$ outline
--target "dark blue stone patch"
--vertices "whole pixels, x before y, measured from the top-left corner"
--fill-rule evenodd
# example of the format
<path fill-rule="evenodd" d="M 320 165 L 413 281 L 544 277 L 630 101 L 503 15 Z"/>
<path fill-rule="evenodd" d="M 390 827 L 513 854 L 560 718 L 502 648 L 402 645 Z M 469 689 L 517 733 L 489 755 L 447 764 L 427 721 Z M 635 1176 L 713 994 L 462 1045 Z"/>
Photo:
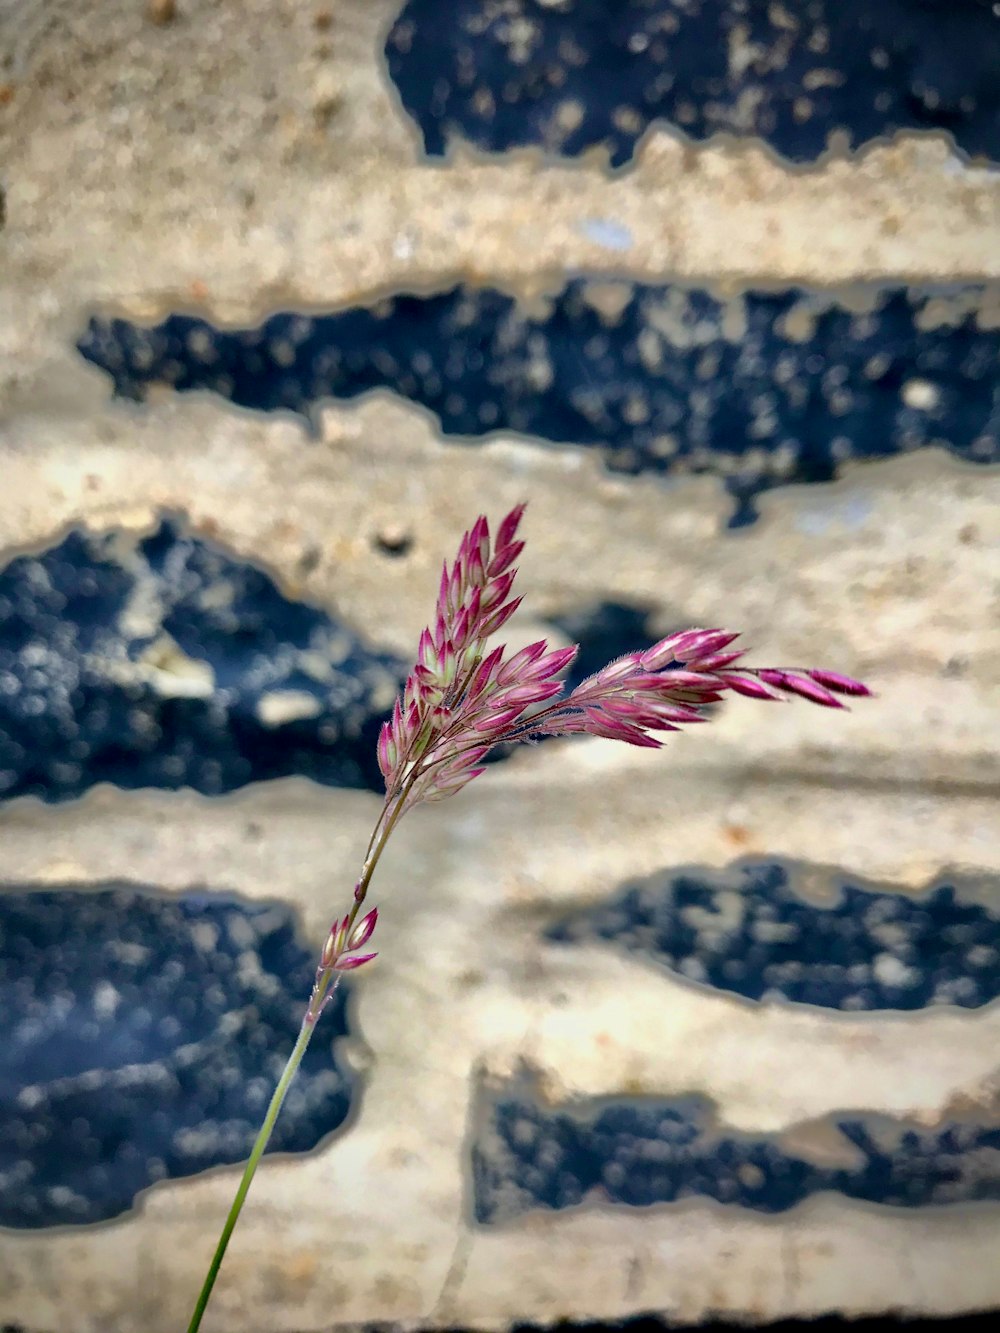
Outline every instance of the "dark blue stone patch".
<path fill-rule="evenodd" d="M 629 162 L 642 135 L 652 123 L 666 123 L 698 142 L 718 133 L 758 137 L 791 162 L 812 162 L 826 150 L 835 131 L 851 149 L 902 130 L 948 132 L 960 150 L 976 158 L 1000 157 L 1000 20 L 991 0 L 789 0 L 560 0 L 497 4 L 489 0 L 409 0 L 388 35 L 384 54 L 404 108 L 419 128 L 427 154 L 442 155 L 454 136 L 492 152 L 530 145 L 572 157 L 598 145 L 606 147 L 613 167 Z"/>
<path fill-rule="evenodd" d="M 207 892 L 168 897 L 122 884 L 95 891 L 51 890 L 30 893 L 8 885 L 0 894 L 0 1006 L 6 1020 L 0 1074 L 0 1226 L 27 1228 L 96 1222 L 130 1209 L 138 1193 L 160 1179 L 185 1176 L 246 1157 L 298 1031 L 314 977 L 315 953 L 298 938 L 291 913 L 285 905 L 249 903 Z M 281 1113 L 269 1151 L 309 1151 L 347 1117 L 355 1079 L 331 1049 L 331 1041 L 347 1032 L 343 991 L 330 1004 Z"/>
<path fill-rule="evenodd" d="M 41 554 L 16 558 L 0 574 L 0 797 L 34 794 L 48 801 L 74 797 L 101 780 L 123 787 L 193 788 L 208 795 L 224 792 L 256 780 L 301 774 L 325 784 L 383 790 L 374 752 L 379 722 L 399 682 L 403 665 L 363 644 L 352 632 L 315 607 L 286 598 L 265 573 L 167 522 L 146 539 L 72 532 L 60 545 Z"/>
<path fill-rule="evenodd" d="M 707 871 L 666 871 L 625 887 L 614 899 L 557 924 L 546 937 L 560 943 L 605 939 L 661 964 L 691 980 L 755 1000 L 802 1003 L 848 1011 L 911 1010 L 937 1005 L 980 1007 L 1000 996 L 1000 915 L 957 896 L 955 884 L 940 882 L 921 896 L 876 890 L 850 878 L 807 867 L 790 868 L 776 861 L 741 863 L 722 875 Z M 817 906 L 794 891 L 795 879 L 802 874 L 835 889 L 830 906 Z M 1000 902 L 1000 881 L 986 886 L 990 901 Z"/>
<path fill-rule="evenodd" d="M 1000 1129 L 988 1124 L 956 1122 L 931 1130 L 888 1117 L 862 1113 L 831 1116 L 826 1132 L 842 1135 L 844 1165 L 826 1164 L 783 1145 L 780 1137 L 734 1131 L 718 1124 L 708 1102 L 696 1098 L 590 1103 L 568 1110 L 548 1110 L 532 1092 L 513 1083 L 482 1095 L 477 1133 L 472 1144 L 473 1208 L 478 1223 L 499 1224 L 533 1209 L 564 1210 L 587 1202 L 642 1207 L 700 1197 L 762 1213 L 782 1213 L 823 1191 L 834 1191 L 852 1200 L 894 1207 L 912 1208 L 1000 1199 Z"/>
<path fill-rule="evenodd" d="M 579 651 L 566 676 L 566 687 L 569 692 L 618 657 L 646 649 L 671 629 L 659 632 L 652 625 L 653 607 L 635 603 L 600 602 L 551 617 L 550 622 L 564 633 L 570 641 L 579 644 Z M 676 628 L 686 628 L 690 621 L 679 619 Z"/>
<path fill-rule="evenodd" d="M 254 329 L 223 331 L 196 317 L 173 315 L 153 329 L 118 319 L 93 318 L 78 345 L 83 356 L 110 374 L 117 395 L 140 400 L 154 383 L 181 390 L 209 389 L 246 408 L 311 414 L 324 398 L 347 399 L 383 387 L 426 407 L 439 419 L 443 433 L 478 440 L 496 431 L 516 431 L 539 440 L 598 447 L 610 468 L 627 473 L 715 472 L 737 500 L 736 523 L 753 519 L 752 496 L 774 484 L 830 481 L 844 461 L 889 456 L 934 444 L 972 462 L 1000 460 L 1000 328 L 976 316 L 990 288 L 871 290 L 859 304 L 797 289 L 723 297 L 700 289 L 579 278 L 532 311 L 496 290 L 459 288 L 433 295 L 399 295 L 374 306 L 320 316 L 276 314 Z"/>

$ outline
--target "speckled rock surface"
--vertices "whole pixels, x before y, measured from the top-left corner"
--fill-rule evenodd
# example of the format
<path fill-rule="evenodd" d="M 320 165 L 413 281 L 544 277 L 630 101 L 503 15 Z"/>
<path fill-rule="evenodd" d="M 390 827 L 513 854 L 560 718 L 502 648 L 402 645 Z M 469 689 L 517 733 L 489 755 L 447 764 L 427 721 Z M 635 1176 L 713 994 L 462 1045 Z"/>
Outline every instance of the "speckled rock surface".
<path fill-rule="evenodd" d="M 403 664 L 373 651 L 317 608 L 285 599 L 267 575 L 167 522 L 142 539 L 116 531 L 100 536 L 73 532 L 49 552 L 17 558 L 0 572 L 0 787 L 7 798 L 30 793 L 45 800 L 66 799 L 103 780 L 125 787 L 190 787 L 213 795 L 258 780 L 301 773 L 324 783 L 382 789 L 373 749 L 380 721 L 401 683 Z"/>
<path fill-rule="evenodd" d="M 206 1333 L 291 1333 L 366 1325 L 492 1329 L 658 1313 L 677 1323 L 821 1314 L 952 1313 L 1000 1304 L 1000 1020 L 995 959 L 1000 943 L 1000 425 L 996 396 L 1000 206 L 995 91 L 981 80 L 999 24 L 986 5 L 813 6 L 799 28 L 782 5 L 618 5 L 510 0 L 446 5 L 448 30 L 403 0 L 147 4 L 0 4 L 0 847 L 0 1006 L 11 1022 L 0 1063 L 0 1323 L 35 1333 L 174 1333 L 189 1310 L 332 915 L 344 910 L 379 804 L 371 740 L 432 603 L 440 561 L 472 517 L 528 498 L 522 611 L 509 636 L 583 640 L 579 672 L 692 622 L 742 628 L 758 662 L 826 664 L 871 680 L 879 697 L 843 715 L 742 703 L 653 756 L 601 742 L 547 742 L 501 758 L 464 796 L 407 821 L 378 869 L 379 957 L 329 1015 L 250 1200 L 205 1323 Z M 617 90 L 634 61 L 674 76 L 627 116 Z M 559 99 L 584 98 L 577 123 L 553 138 L 546 68 Z M 634 38 L 676 16 L 666 59 Z"/>
<path fill-rule="evenodd" d="M 787 867 L 775 862 L 752 861 L 719 874 L 693 868 L 632 885 L 596 910 L 552 927 L 546 938 L 567 943 L 600 938 L 653 958 L 680 975 L 758 1001 L 805 1003 L 848 1011 L 921 1009 L 933 1004 L 977 1007 L 992 1002 L 1000 991 L 1000 919 L 984 905 L 957 897 L 954 884 L 936 884 L 911 899 L 896 891 L 825 878 L 819 866 Z M 974 886 L 988 902 L 1000 901 L 1000 886 L 985 879 Z M 829 901 L 815 903 L 795 888 L 800 883 L 823 888 Z"/>
<path fill-rule="evenodd" d="M 881 0 L 823 0 L 787 5 L 768 0 L 546 0 L 531 4 L 499 4 L 486 0 L 409 0 L 387 36 L 388 66 L 407 110 L 417 119 L 427 152 L 440 156 L 455 135 L 492 150 L 536 142 L 570 155 L 601 145 L 615 167 L 629 160 L 639 137 L 653 124 L 666 122 L 697 141 L 719 134 L 760 137 L 792 161 L 815 161 L 837 136 L 853 148 L 903 129 L 947 131 L 967 154 L 994 161 L 1000 156 L 1000 103 L 994 73 L 1000 54 L 998 14 L 986 0 Z"/>
<path fill-rule="evenodd" d="M 111 374 L 116 394 L 144 401 L 155 387 L 210 390 L 243 407 L 311 414 L 324 398 L 348 399 L 384 387 L 431 410 L 444 434 L 476 439 L 513 429 L 533 439 L 597 447 L 610 467 L 622 472 L 720 472 L 738 503 L 732 523 L 753 521 L 752 496 L 770 485 L 831 480 L 842 463 L 938 445 L 981 464 L 1000 460 L 1000 395 L 992 375 L 1000 346 L 1000 289 L 974 288 L 918 292 L 874 289 L 841 294 L 795 291 L 774 295 L 750 291 L 728 299 L 676 286 L 642 286 L 595 274 L 537 301 L 533 312 L 499 293 L 464 288 L 434 296 L 385 298 L 374 307 L 323 317 L 276 315 L 254 330 L 220 330 L 201 320 L 175 315 L 151 330 L 120 319 L 91 322 L 78 345 L 85 358 Z"/>
<path fill-rule="evenodd" d="M 314 952 L 296 939 L 290 910 L 280 903 L 250 905 L 210 890 L 171 897 L 121 884 L 25 892 L 6 882 L 0 891 L 0 930 L 4 942 L 0 986 L 11 1031 L 4 1057 L 0 1166 L 4 1187 L 0 1225 L 10 1228 L 89 1224 L 125 1212 L 151 1183 L 245 1158 L 301 1020 L 300 996 L 312 983 Z M 269 1151 L 306 1151 L 346 1119 L 354 1078 L 325 1042 L 310 1051 Z M 330 1008 L 327 1036 L 335 1041 L 346 1032 L 344 991 Z"/>

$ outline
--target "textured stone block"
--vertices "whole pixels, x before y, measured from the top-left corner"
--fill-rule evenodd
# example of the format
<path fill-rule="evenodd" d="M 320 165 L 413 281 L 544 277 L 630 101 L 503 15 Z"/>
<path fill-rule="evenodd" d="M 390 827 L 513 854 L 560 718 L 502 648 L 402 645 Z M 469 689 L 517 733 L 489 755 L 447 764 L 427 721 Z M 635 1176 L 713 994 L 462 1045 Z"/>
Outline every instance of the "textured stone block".
<path fill-rule="evenodd" d="M 229 895 L 192 891 L 174 898 L 122 884 L 24 892 L 6 883 L 0 890 L 0 988 L 10 1029 L 4 1055 L 0 1120 L 0 1177 L 4 1181 L 0 1226 L 23 1229 L 92 1223 L 126 1213 L 153 1182 L 245 1159 L 301 1019 L 301 996 L 313 982 L 314 952 L 297 940 L 290 912 L 283 904 L 246 904 Z M 308 1054 L 269 1151 L 305 1151 L 345 1121 L 353 1080 L 341 1057 L 331 1058 L 328 1043 L 319 1043 Z M 345 992 L 339 993 L 327 1016 L 329 1038 L 345 1035 Z"/>
<path fill-rule="evenodd" d="M 131 0 L 0 6 L 0 155 L 4 163 L 0 278 L 4 1011 L 17 1017 L 0 1063 L 5 1221 L 0 1239 L 0 1321 L 37 1333 L 168 1333 L 184 1326 L 273 1063 L 291 1042 L 313 955 L 344 907 L 378 809 L 367 735 L 410 656 L 457 534 L 482 507 L 495 516 L 525 497 L 527 546 L 519 635 L 584 638 L 580 669 L 688 623 L 743 629 L 757 662 L 821 663 L 870 679 L 879 697 L 829 718 L 805 707 L 726 709 L 654 757 L 601 744 L 550 742 L 504 758 L 453 804 L 420 813 L 398 835 L 372 896 L 381 908 L 379 958 L 326 1023 L 284 1134 L 261 1170 L 205 1326 L 240 1333 L 291 1333 L 376 1322 L 429 1330 L 604 1319 L 651 1311 L 678 1323 L 824 1313 L 953 1313 L 998 1304 L 998 1036 L 988 951 L 994 947 L 999 862 L 1000 478 L 992 365 L 995 360 L 1000 174 L 969 157 L 986 152 L 996 111 L 988 5 L 818 6 L 789 28 L 781 5 L 619 5 L 603 46 L 584 22 L 611 6 L 506 4 L 477 33 L 439 24 L 398 42 L 415 13 L 401 1 L 137 5 Z M 521 18 L 578 46 L 552 69 L 591 86 L 578 125 L 549 136 L 553 106 Z M 634 111 L 609 93 L 628 69 L 683 55 L 675 93 L 665 87 Z M 678 15 L 672 57 L 636 26 Z M 472 124 L 481 88 L 499 87 L 498 116 Z"/>
<path fill-rule="evenodd" d="M 513 430 L 538 440 L 595 447 L 612 468 L 628 472 L 716 471 L 738 501 L 732 522 L 753 521 L 753 496 L 772 485 L 831 480 L 850 459 L 882 457 L 935 444 L 980 464 L 1000 459 L 1000 398 L 991 373 L 1000 347 L 995 289 L 857 291 L 836 297 L 818 291 L 746 292 L 727 298 L 705 290 L 635 284 L 597 274 L 573 281 L 531 310 L 500 292 L 462 288 L 432 296 L 396 296 L 369 307 L 323 316 L 277 314 L 255 329 L 221 330 L 201 319 L 176 315 L 150 329 L 120 319 L 91 321 L 78 346 L 85 358 L 110 373 L 117 394 L 142 401 L 154 389 L 210 390 L 241 406 L 314 415 L 317 404 L 386 388 L 430 410 L 445 434 L 474 440 Z"/>
<path fill-rule="evenodd" d="M 430 154 L 444 154 L 450 138 L 459 136 L 492 152 L 528 144 L 571 155 L 603 147 L 615 168 L 631 160 L 636 143 L 650 126 L 665 123 L 696 141 L 718 134 L 760 137 L 791 161 L 814 161 L 838 138 L 853 149 L 903 130 L 948 132 L 967 154 L 995 160 L 1000 152 L 1000 103 L 993 73 L 1000 55 L 1000 29 L 989 4 L 968 0 L 945 4 L 915 0 L 822 0 L 818 3 L 785 5 L 759 0 L 553 0 L 529 6 L 496 6 L 485 0 L 407 0 L 385 44 L 389 70 Z"/>

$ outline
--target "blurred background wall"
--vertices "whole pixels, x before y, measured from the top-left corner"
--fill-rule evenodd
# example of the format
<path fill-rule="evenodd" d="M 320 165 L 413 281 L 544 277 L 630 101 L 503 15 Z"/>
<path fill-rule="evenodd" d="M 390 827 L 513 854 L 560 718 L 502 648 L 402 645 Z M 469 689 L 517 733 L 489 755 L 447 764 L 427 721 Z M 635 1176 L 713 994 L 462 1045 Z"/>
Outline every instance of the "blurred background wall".
<path fill-rule="evenodd" d="M 243 1159 L 292 1041 L 329 919 L 344 907 L 380 803 L 374 740 L 433 604 L 438 566 L 476 515 L 528 500 L 521 614 L 506 639 L 582 643 L 577 676 L 689 623 L 741 629 L 760 664 L 825 665 L 866 678 L 880 696 L 845 716 L 742 702 L 655 755 L 599 741 L 547 743 L 500 759 L 469 793 L 404 825 L 378 873 L 381 956 L 324 1020 L 253 1192 L 211 1309 L 212 1328 L 264 1333 L 378 1320 L 431 1328 L 663 1314 L 676 1322 L 841 1313 L 953 1313 L 1000 1304 L 998 696 L 1000 692 L 1000 17 L 980 0 L 316 0 L 2 0 L 0 11 L 0 978 L 0 1321 L 30 1330 L 171 1330 L 184 1325 Z"/>

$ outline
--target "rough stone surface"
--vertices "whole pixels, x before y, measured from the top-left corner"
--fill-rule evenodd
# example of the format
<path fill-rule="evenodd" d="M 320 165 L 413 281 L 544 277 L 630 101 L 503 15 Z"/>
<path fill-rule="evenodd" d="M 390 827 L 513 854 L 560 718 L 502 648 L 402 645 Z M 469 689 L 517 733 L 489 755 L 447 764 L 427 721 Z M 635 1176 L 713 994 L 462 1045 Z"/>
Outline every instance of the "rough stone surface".
<path fill-rule="evenodd" d="M 88 5 L 48 0 L 44 5 L 10 5 L 3 10 L 4 94 L 0 102 L 0 136 L 6 200 L 5 283 L 15 298 L 2 312 L 3 379 L 20 401 L 81 402 L 84 380 L 67 376 L 71 341 L 95 306 L 155 320 L 177 305 L 205 309 L 227 322 L 254 320 L 276 308 L 339 306 L 375 293 L 475 277 L 531 293 L 541 280 L 573 270 L 622 264 L 634 278 L 827 283 L 895 275 L 917 281 L 1000 276 L 995 236 L 1000 220 L 1000 172 L 964 166 L 940 138 L 906 139 L 793 176 L 756 141 L 694 150 L 666 130 L 649 135 L 631 173 L 616 179 L 586 164 L 546 163 L 534 149 L 499 160 L 460 152 L 445 166 L 425 164 L 382 67 L 380 48 L 399 0 L 338 0 L 325 8 L 330 24 L 316 24 L 317 6 L 266 1 L 182 7 L 176 23 L 157 27 L 132 0 L 103 0 L 95 23 Z"/>
<path fill-rule="evenodd" d="M 975 1015 L 947 1006 L 906 1022 L 771 1004 L 757 1009 L 594 949 L 544 946 L 538 928 L 584 896 L 599 899 L 618 878 L 675 860 L 727 864 L 735 838 L 749 838 L 788 856 L 821 855 L 835 864 L 865 856 L 876 873 L 920 886 L 927 862 L 940 864 L 958 843 L 982 863 L 992 845 L 993 785 L 915 796 L 897 782 L 883 784 L 877 801 L 861 781 L 835 781 L 833 756 L 802 766 L 803 726 L 765 746 L 769 777 L 747 771 L 744 721 L 734 709 L 712 735 L 678 743 L 668 764 L 641 754 L 622 763 L 610 747 L 541 747 L 483 777 L 476 797 L 415 819 L 386 860 L 377 895 L 385 915 L 381 962 L 356 995 L 356 1032 L 371 1051 L 359 1116 L 318 1154 L 276 1162 L 264 1169 L 218 1296 L 217 1326 L 325 1328 L 334 1303 L 342 1320 L 395 1319 L 497 1326 L 530 1308 L 550 1315 L 617 1316 L 640 1307 L 693 1318 L 708 1304 L 755 1317 L 828 1309 L 832 1292 L 849 1313 L 882 1305 L 939 1310 L 993 1302 L 990 1266 L 964 1266 L 1000 1238 L 995 1212 L 915 1208 L 904 1217 L 828 1195 L 765 1226 L 742 1211 L 689 1200 L 681 1212 L 614 1207 L 593 1198 L 582 1211 L 472 1227 L 466 1162 L 479 1073 L 507 1080 L 528 1064 L 549 1107 L 606 1097 L 670 1100 L 699 1090 L 730 1135 L 806 1137 L 797 1152 L 821 1153 L 832 1114 L 859 1107 L 939 1133 L 951 1120 L 987 1116 L 996 1095 L 997 1008 Z M 361 854 L 378 801 L 369 793 L 327 792 L 292 781 L 248 789 L 226 800 L 97 790 L 74 805 L 12 804 L 4 817 L 6 862 L 16 881 L 93 883 L 127 869 L 175 892 L 197 880 L 269 898 L 277 882 L 317 941 Z M 89 1313 L 79 1326 L 172 1328 L 183 1318 L 187 1288 L 234 1184 L 230 1173 L 148 1190 L 139 1213 L 113 1229 L 6 1235 L 2 1249 L 4 1314 L 46 1327 L 68 1300 Z M 695 1255 L 718 1256 L 735 1244 L 731 1284 L 721 1289 L 714 1264 L 698 1283 Z M 92 1276 L 108 1267 L 143 1272 L 143 1287 L 114 1283 L 98 1298 Z M 871 744 L 841 739 L 832 749 L 842 762 L 873 768 Z M 323 1200 L 321 1224 L 303 1217 L 302 1195 Z M 350 1284 L 331 1257 L 331 1234 L 350 1260 Z M 570 1273 L 600 1269 L 602 1283 L 569 1283 Z M 622 1256 L 619 1281 L 608 1283 L 608 1254 Z M 880 718 L 851 719 L 873 738 Z M 920 1253 L 921 1280 L 913 1287 L 913 1252 Z M 824 821 L 806 817 L 822 797 Z M 633 1272 L 632 1252 L 649 1256 Z"/>
<path fill-rule="evenodd" d="M 689 979 L 755 1000 L 801 1003 L 851 1011 L 917 1009 L 940 1004 L 976 1007 L 992 1002 L 1000 992 L 1000 920 L 991 910 L 956 893 L 955 884 L 937 884 L 912 899 L 891 890 L 825 877 L 821 868 L 751 860 L 718 876 L 695 868 L 654 876 L 646 882 L 630 885 L 596 910 L 559 923 L 547 933 L 552 941 L 608 940 L 657 961 Z M 990 902 L 1000 900 L 1000 887 L 987 881 L 970 884 L 970 891 Z M 802 892 L 802 884 L 828 901 L 815 902 Z"/>
<path fill-rule="evenodd" d="M 498 4 L 483 0 L 409 0 L 389 33 L 386 47 L 389 69 L 406 108 L 417 120 L 427 152 L 440 155 L 455 135 L 491 149 L 536 143 L 570 155 L 601 145 L 615 167 L 627 161 L 648 125 L 666 122 L 698 141 L 719 134 L 760 137 L 790 160 L 813 161 L 837 138 L 853 148 L 903 129 L 948 131 L 967 153 L 993 161 L 1000 155 L 1000 106 L 994 74 L 1000 54 L 1000 26 L 996 12 L 986 0 L 960 0 L 947 4 L 915 0 L 825 0 L 786 5 L 764 0 L 556 0 L 534 4 Z"/>
<path fill-rule="evenodd" d="M 441 559 L 473 516 L 529 498 L 518 636 L 583 637 L 586 663 L 692 622 L 742 628 L 758 662 L 826 664 L 870 679 L 879 696 L 845 715 L 743 702 L 655 756 L 600 742 L 548 742 L 504 758 L 459 799 L 408 820 L 378 870 L 379 958 L 326 1024 L 288 1136 L 261 1170 L 206 1321 L 206 1333 L 293 1333 L 375 1323 L 491 1329 L 657 1312 L 677 1322 L 839 1313 L 953 1313 L 1000 1304 L 997 1180 L 1000 1012 L 983 965 L 1000 911 L 1000 483 L 989 363 L 995 359 L 1000 171 L 967 161 L 992 113 L 986 96 L 943 134 L 903 136 L 790 169 L 838 126 L 834 86 L 818 87 L 797 141 L 750 120 L 742 139 L 698 144 L 663 105 L 647 129 L 618 116 L 627 168 L 609 173 L 607 150 L 535 136 L 489 156 L 461 142 L 429 161 L 384 63 L 402 2 L 44 3 L 0 5 L 0 555 L 0 747 L 15 778 L 1 807 L 4 1011 L 24 1016 L 0 1060 L 0 1100 L 18 1122 L 0 1240 L 0 1321 L 36 1333 L 167 1333 L 183 1326 L 231 1196 L 260 1084 L 289 1045 L 314 951 L 347 901 L 380 803 L 365 775 L 365 734 L 428 615 Z M 733 336 L 733 360 L 704 381 L 734 415 L 700 463 L 721 475 L 768 418 L 768 339 L 755 350 L 732 311 L 763 310 L 806 349 L 791 379 L 816 407 L 807 443 L 830 451 L 829 482 L 794 471 L 756 501 L 758 521 L 732 531 L 733 503 L 715 475 L 608 471 L 570 394 L 589 376 L 600 403 L 612 402 L 640 328 L 600 329 L 609 346 L 533 395 L 494 385 L 498 416 L 473 449 L 461 413 L 405 384 L 367 312 L 410 310 L 406 355 L 423 339 L 432 374 L 447 371 L 450 326 L 427 319 L 444 292 L 473 292 L 532 327 L 585 287 L 607 317 L 622 293 L 693 292 L 694 335 Z M 151 374 L 142 336 L 130 343 L 131 402 L 76 347 L 88 329 L 154 330 L 169 318 L 233 344 L 277 315 L 294 329 L 331 321 L 364 373 L 299 402 L 226 401 L 210 380 Z M 872 355 L 895 353 L 883 404 L 859 391 L 843 436 L 901 448 L 834 450 L 831 326 L 865 319 L 874 304 L 907 318 L 881 327 Z M 912 27 L 884 75 L 940 95 L 928 125 L 949 108 L 934 45 Z M 675 337 L 659 339 L 692 442 L 697 365 Z M 195 1098 L 115 1100 L 133 1077 L 149 1090 L 187 1059 L 200 1084 Z M 213 1058 L 207 1043 L 237 1021 L 264 1040 Z M 501 21 L 529 12 L 571 24 L 576 6 L 500 3 Z M 87 730 L 88 690 L 103 691 L 109 726 Z M 623 404 L 617 445 L 641 435 L 641 410 Z M 80 1037 L 72 1089 L 56 1077 L 69 1037 Z M 641 883 L 650 917 L 622 918 L 622 901 Z M 243 923 L 202 953 L 215 913 Z M 498 319 L 483 364 L 512 357 Z M 854 144 L 893 128 L 892 116 L 858 124 Z M 70 1220 L 74 1193 L 111 1222 Z M 596 100 L 580 132 L 602 137 Z M 200 1117 L 215 1141 L 183 1136 Z M 473 360 L 457 380 L 473 399 Z"/>
<path fill-rule="evenodd" d="M 324 398 L 349 399 L 382 387 L 430 409 L 444 434 L 476 439 L 513 429 L 532 439 L 597 447 L 610 468 L 627 472 L 717 471 L 738 501 L 733 524 L 754 520 L 753 496 L 770 485 L 831 480 L 843 463 L 936 445 L 980 464 L 1000 460 L 1000 395 L 992 379 L 1000 345 L 1000 289 L 874 290 L 834 296 L 817 292 L 743 293 L 728 299 L 701 289 L 640 285 L 593 275 L 537 301 L 534 312 L 496 291 L 461 288 L 427 297 L 400 296 L 328 317 L 276 314 L 255 329 L 225 330 L 193 317 L 173 316 L 149 330 L 123 319 L 92 320 L 78 345 L 83 356 L 110 374 L 116 394 L 141 401 L 156 389 L 210 390 L 243 407 L 313 414 Z"/>
<path fill-rule="evenodd" d="M 513 1079 L 492 1090 L 472 1147 L 474 1208 L 477 1222 L 491 1226 L 539 1209 L 568 1210 L 587 1203 L 645 1208 L 699 1197 L 762 1213 L 783 1213 L 819 1193 L 834 1192 L 848 1199 L 898 1208 L 1000 1200 L 1000 1131 L 995 1124 L 995 1105 L 985 1107 L 978 1123 L 966 1120 L 929 1131 L 914 1122 L 845 1109 L 816 1124 L 792 1127 L 782 1136 L 740 1133 L 715 1123 L 712 1106 L 697 1098 L 602 1100 L 598 1109 L 551 1110 Z"/>
<path fill-rule="evenodd" d="M 267 575 L 166 522 L 143 539 L 117 531 L 99 536 L 73 532 L 51 551 L 15 559 L 0 575 L 0 788 L 7 797 L 33 793 L 47 800 L 71 798 L 100 780 L 123 786 L 190 787 L 213 795 L 258 780 L 298 773 L 335 785 L 382 788 L 373 749 L 379 725 L 401 683 L 402 664 L 372 651 L 319 609 L 285 599 Z"/>
<path fill-rule="evenodd" d="M 310 986 L 315 962 L 312 949 L 296 938 L 290 911 L 283 903 L 250 904 L 207 890 L 170 898 L 125 884 L 25 891 L 6 883 L 0 891 L 0 992 L 9 1024 L 0 1115 L 0 1226 L 37 1227 L 89 1223 L 121 1214 L 153 1182 L 245 1158 L 301 1020 L 301 993 Z M 311 1047 L 268 1151 L 306 1151 L 345 1120 L 353 1081 L 340 1052 L 332 1062 L 329 1041 Z M 330 1008 L 327 1037 L 335 1041 L 345 1033 L 345 991 Z"/>

